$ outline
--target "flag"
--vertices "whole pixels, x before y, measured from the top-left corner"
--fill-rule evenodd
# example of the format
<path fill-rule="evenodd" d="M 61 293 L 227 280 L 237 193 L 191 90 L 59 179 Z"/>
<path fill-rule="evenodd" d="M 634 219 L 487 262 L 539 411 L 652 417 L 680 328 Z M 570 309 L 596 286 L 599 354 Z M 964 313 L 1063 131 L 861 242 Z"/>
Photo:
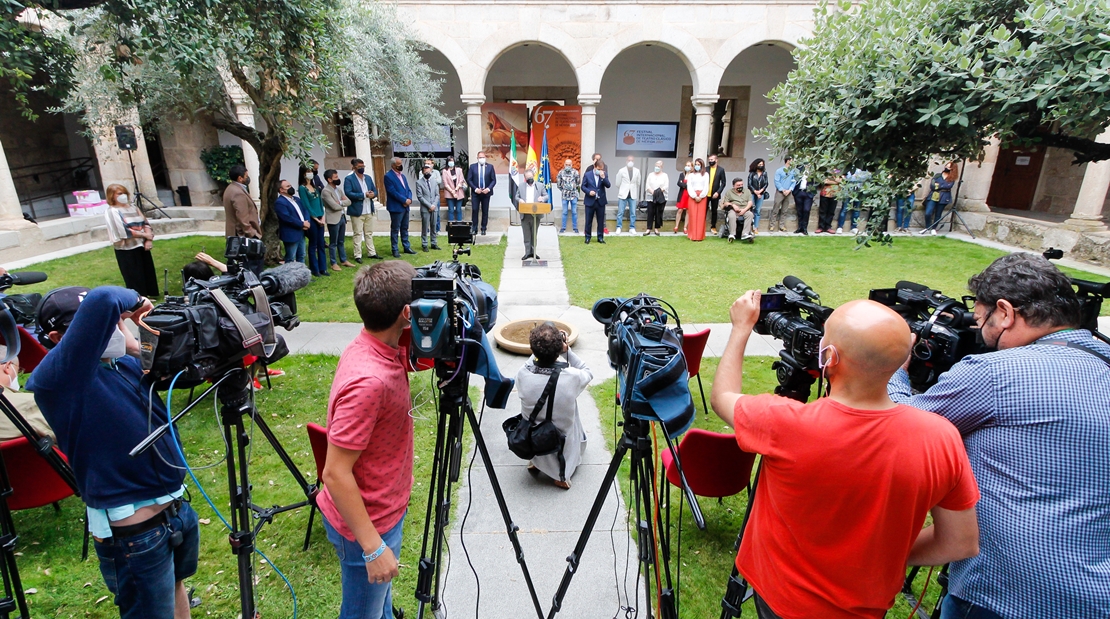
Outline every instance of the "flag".
<path fill-rule="evenodd" d="M 516 153 L 517 149 L 517 145 L 515 137 L 517 131 L 510 131 L 511 137 L 509 154 L 509 181 L 510 185 L 509 192 L 510 201 L 515 208 L 517 204 L 517 185 L 516 181 L 517 165 Z"/>
<path fill-rule="evenodd" d="M 539 183 L 546 185 L 549 197 L 551 195 L 552 181 L 548 149 L 547 130 L 545 126 L 543 135 L 542 148 L 539 170 L 537 175 Z"/>

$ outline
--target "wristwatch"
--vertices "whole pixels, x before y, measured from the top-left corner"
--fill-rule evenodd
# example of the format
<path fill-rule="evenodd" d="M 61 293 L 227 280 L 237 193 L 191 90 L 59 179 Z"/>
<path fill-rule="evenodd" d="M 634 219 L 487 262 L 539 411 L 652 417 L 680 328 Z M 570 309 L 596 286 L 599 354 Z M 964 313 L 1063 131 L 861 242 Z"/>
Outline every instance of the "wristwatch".
<path fill-rule="evenodd" d="M 374 561 L 378 558 L 383 554 L 387 547 L 386 543 L 383 541 L 379 548 L 372 553 L 368 554 L 363 551 L 362 557 L 366 563 L 370 563 Z"/>

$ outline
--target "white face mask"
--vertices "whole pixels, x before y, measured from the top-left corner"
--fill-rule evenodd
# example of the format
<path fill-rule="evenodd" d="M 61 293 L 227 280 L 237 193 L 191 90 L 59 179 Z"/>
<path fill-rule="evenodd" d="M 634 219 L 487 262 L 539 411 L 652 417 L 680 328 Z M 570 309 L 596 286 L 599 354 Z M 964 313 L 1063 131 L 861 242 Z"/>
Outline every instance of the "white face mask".
<path fill-rule="evenodd" d="M 700 172 L 702 168 L 702 166 L 698 164 L 695 164 L 695 170 L 699 171 Z"/>
<path fill-rule="evenodd" d="M 101 356 L 102 359 L 117 359 L 121 357 L 126 356 L 127 352 L 126 344 L 127 340 L 123 332 L 117 327 L 113 332 L 109 341 Z"/>
<path fill-rule="evenodd" d="M 659 166 L 655 166 L 654 168 L 654 172 L 657 173 L 661 172 L 661 167 Z"/>
<path fill-rule="evenodd" d="M 311 180 L 313 176 L 314 175 L 310 172 L 306 172 L 305 175 L 305 179 L 307 180 Z"/>
<path fill-rule="evenodd" d="M 484 164 L 486 163 L 486 159 L 484 158 L 478 158 L 478 163 L 480 164 Z"/>
<path fill-rule="evenodd" d="M 116 198 L 117 204 L 125 205 L 129 203 L 129 196 L 126 194 L 119 194 Z"/>
<path fill-rule="evenodd" d="M 627 162 L 626 166 L 631 169 L 634 165 L 634 162 L 628 161 L 630 162 Z"/>
<path fill-rule="evenodd" d="M 454 166 L 454 161 L 450 161 L 450 159 L 447 163 L 447 167 L 449 168 L 453 168 Z"/>
<path fill-rule="evenodd" d="M 691 172 L 692 168 L 689 166 L 685 166 L 685 171 L 687 172 Z"/>
<path fill-rule="evenodd" d="M 20 391 L 20 386 L 18 380 L 18 374 L 12 377 L 10 384 L 10 389 L 14 391 Z"/>

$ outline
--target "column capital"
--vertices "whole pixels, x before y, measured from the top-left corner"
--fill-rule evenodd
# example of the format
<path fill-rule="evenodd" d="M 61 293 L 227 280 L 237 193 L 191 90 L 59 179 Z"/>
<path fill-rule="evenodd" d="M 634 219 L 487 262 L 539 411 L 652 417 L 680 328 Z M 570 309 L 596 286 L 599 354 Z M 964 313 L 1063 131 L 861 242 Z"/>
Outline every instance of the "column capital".
<path fill-rule="evenodd" d="M 714 94 L 710 95 L 703 94 L 701 95 L 696 95 L 691 97 L 691 102 L 698 111 L 698 113 L 709 113 L 709 111 L 704 108 L 710 108 L 716 104 L 720 98 L 719 95 Z"/>
<path fill-rule="evenodd" d="M 578 104 L 584 108 L 590 107 L 591 108 L 599 105 L 601 98 L 601 94 L 580 94 L 578 97 Z"/>
<path fill-rule="evenodd" d="M 480 106 L 486 102 L 485 96 L 480 94 L 463 94 L 460 99 L 463 104 L 469 106 Z"/>

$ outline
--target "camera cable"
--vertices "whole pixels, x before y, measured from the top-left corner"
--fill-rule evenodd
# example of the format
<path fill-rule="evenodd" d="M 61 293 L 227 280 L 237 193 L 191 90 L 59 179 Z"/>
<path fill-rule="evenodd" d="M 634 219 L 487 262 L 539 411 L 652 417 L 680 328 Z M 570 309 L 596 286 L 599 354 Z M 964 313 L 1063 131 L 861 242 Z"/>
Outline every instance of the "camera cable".
<path fill-rule="evenodd" d="M 480 598 L 481 594 L 480 578 L 473 564 L 467 547 L 465 541 L 465 527 L 473 502 L 472 469 L 478 451 L 476 445 L 470 459 L 467 470 L 467 487 L 468 493 L 467 502 L 467 506 L 460 524 L 460 534 L 459 539 L 468 565 L 474 577 L 476 590 L 475 595 L 475 619 L 479 619 Z M 484 416 L 485 408 L 484 399 L 478 417 L 478 425 L 480 428 Z"/>
<path fill-rule="evenodd" d="M 192 467 L 193 470 L 201 471 L 219 466 L 225 462 L 230 451 L 230 447 L 225 436 L 220 432 L 221 438 L 225 444 L 225 451 L 222 457 L 213 463 L 201 466 Z M 148 433 L 153 432 L 153 399 L 154 385 L 151 384 L 148 394 Z M 179 470 L 188 470 L 188 466 L 184 467 L 178 466 L 168 461 L 162 453 L 158 450 L 157 443 L 152 445 L 153 451 L 164 464 L 172 468 Z M 217 395 L 218 397 L 218 386 L 213 397 L 214 415 L 216 419 L 217 425 L 219 425 L 219 413 Z M 167 400 L 172 396 L 172 392 L 167 395 Z M 171 406 L 167 406 L 168 412 Z M 172 414 L 168 417 L 172 420 Z"/>
<path fill-rule="evenodd" d="M 184 463 L 186 471 L 209 506 L 227 529 L 232 532 L 232 527 L 216 506 L 189 465 L 180 442 L 175 432 L 174 424 L 170 423 L 169 428 L 173 443 Z M 255 545 L 254 550 L 281 578 L 289 590 L 292 597 L 293 607 L 293 619 L 298 617 L 298 600 L 293 586 L 284 573 Z M 167 394 L 167 417 L 172 420 L 172 396 L 175 384 L 185 370 L 181 370 L 171 381 Z"/>

